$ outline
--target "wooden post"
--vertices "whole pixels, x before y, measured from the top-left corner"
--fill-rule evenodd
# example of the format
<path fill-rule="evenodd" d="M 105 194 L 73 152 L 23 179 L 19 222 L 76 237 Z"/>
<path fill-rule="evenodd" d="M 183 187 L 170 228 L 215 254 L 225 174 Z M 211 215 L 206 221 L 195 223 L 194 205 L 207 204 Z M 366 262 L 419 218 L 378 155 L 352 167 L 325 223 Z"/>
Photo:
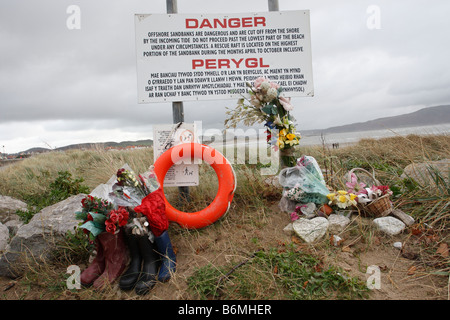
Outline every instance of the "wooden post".
<path fill-rule="evenodd" d="M 182 122 L 184 122 L 184 113 L 183 102 L 181 101 L 174 101 L 173 103 L 172 101 L 173 123 L 176 124 Z M 178 13 L 177 4 L 177 0 L 166 0 L 166 6 L 168 15 L 169 14 L 174 14 Z M 178 187 L 180 195 L 181 198 L 186 201 L 190 201 L 189 191 L 189 187 L 185 186 L 180 186 L 182 187 Z"/>

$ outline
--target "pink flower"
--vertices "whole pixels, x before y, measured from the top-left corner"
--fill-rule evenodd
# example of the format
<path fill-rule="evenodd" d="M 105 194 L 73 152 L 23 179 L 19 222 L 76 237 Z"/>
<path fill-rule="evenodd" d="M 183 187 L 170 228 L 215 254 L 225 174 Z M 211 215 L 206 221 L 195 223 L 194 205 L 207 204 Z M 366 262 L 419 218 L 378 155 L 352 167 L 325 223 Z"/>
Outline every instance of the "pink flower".
<path fill-rule="evenodd" d="M 263 77 L 258 77 L 254 82 L 254 86 L 257 90 L 258 89 L 260 85 L 264 82 L 266 82 L 269 80 Z"/>
<path fill-rule="evenodd" d="M 272 88 L 279 89 L 280 85 L 279 84 L 274 82 L 270 82 L 271 89 Z"/>
<path fill-rule="evenodd" d="M 286 111 L 292 111 L 293 109 L 293 107 L 290 103 L 290 99 L 292 98 L 279 97 L 279 100 L 281 104 Z"/>
<path fill-rule="evenodd" d="M 293 212 L 290 214 L 291 220 L 291 221 L 295 221 L 295 220 L 299 219 L 299 217 L 297 213 L 298 212 L 293 211 L 295 212 Z"/>
<path fill-rule="evenodd" d="M 347 182 L 346 185 L 348 189 L 347 191 L 350 193 L 357 194 L 355 195 L 363 194 L 367 194 L 367 191 L 363 188 L 365 188 L 366 184 L 362 183 L 358 183 L 356 175 L 353 173 L 351 173 L 350 178 L 350 182 Z"/>

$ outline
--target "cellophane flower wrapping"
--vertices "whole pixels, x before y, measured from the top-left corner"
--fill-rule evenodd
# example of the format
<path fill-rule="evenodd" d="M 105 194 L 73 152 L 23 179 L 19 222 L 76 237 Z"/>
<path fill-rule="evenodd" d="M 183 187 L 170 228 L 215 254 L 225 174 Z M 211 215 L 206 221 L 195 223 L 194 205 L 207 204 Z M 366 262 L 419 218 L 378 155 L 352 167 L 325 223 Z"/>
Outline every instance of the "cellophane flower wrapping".
<path fill-rule="evenodd" d="M 168 228 L 168 221 L 165 212 L 165 202 L 163 190 L 161 188 L 152 167 L 146 172 L 137 175 L 127 164 L 117 171 L 117 182 L 112 186 L 112 191 L 109 195 L 115 204 L 119 206 L 131 207 L 135 213 L 130 219 L 126 227 L 132 234 L 143 235 L 148 235 L 149 239 L 153 240 L 154 236 L 158 236 Z"/>
<path fill-rule="evenodd" d="M 310 156 L 304 156 L 299 159 L 296 166 L 287 168 L 281 170 L 279 176 L 279 183 L 284 187 L 283 195 L 291 200 L 304 203 L 308 203 L 323 204 L 327 202 L 327 195 L 329 191 L 326 185 L 322 174 L 316 160 Z"/>

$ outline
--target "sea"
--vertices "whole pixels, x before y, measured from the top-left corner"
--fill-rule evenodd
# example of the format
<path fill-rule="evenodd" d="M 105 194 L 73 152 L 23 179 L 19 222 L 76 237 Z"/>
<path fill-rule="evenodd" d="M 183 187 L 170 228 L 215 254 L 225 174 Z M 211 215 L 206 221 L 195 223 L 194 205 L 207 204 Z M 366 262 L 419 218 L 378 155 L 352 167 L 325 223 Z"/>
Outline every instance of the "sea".
<path fill-rule="evenodd" d="M 338 147 L 342 147 L 353 144 L 356 144 L 359 140 L 368 138 L 377 139 L 398 136 L 406 136 L 412 134 L 424 136 L 429 135 L 450 135 L 450 123 L 436 125 L 396 128 L 392 129 L 388 128 L 376 130 L 338 133 L 329 133 L 321 135 L 302 135 L 300 130 L 301 137 L 299 147 L 306 146 L 324 145 L 330 147 L 334 144 L 338 144 Z M 267 146 L 265 136 L 259 139 L 253 136 L 248 137 L 239 137 L 234 141 L 232 140 L 223 142 L 222 139 L 218 139 L 208 145 L 223 153 L 230 147 L 235 147 L 239 150 L 243 151 L 248 150 L 257 150 L 262 146 Z"/>
<path fill-rule="evenodd" d="M 323 136 L 319 135 L 303 135 L 299 145 L 309 146 L 316 145 L 322 145 L 322 143 L 329 144 L 338 144 L 340 146 L 357 143 L 359 140 L 368 138 L 377 139 L 398 136 L 406 136 L 411 134 L 422 135 L 431 135 L 450 134 L 450 123 L 446 124 L 442 124 L 429 126 L 422 126 L 398 128 L 388 128 L 376 130 L 362 131 L 324 134 Z"/>

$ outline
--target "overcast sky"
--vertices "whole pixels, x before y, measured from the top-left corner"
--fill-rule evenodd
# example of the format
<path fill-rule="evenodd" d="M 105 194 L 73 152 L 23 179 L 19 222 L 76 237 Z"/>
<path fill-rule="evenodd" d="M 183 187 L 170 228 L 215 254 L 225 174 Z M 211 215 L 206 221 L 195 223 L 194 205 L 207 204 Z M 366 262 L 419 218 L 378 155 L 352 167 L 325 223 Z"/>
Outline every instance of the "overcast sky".
<path fill-rule="evenodd" d="M 0 152 L 14 153 L 33 147 L 60 147 L 75 143 L 147 139 L 152 137 L 152 123 L 172 123 L 172 103 L 137 104 L 137 97 L 134 13 L 166 13 L 166 0 L 133 0 L 123 1 L 101 0 L 0 0 Z M 310 9 L 313 71 L 315 97 L 293 98 L 294 112 L 300 130 L 323 128 L 411 112 L 424 107 L 450 103 L 450 43 L 448 39 L 450 31 L 450 1 L 444 0 L 427 1 L 421 0 L 371 0 L 323 0 L 319 1 L 279 0 L 280 11 Z M 231 0 L 223 1 L 201 0 L 178 0 L 178 13 L 247 13 L 268 11 L 268 0 Z M 226 106 L 234 107 L 236 100 L 184 102 L 185 122 L 203 121 L 203 128 L 223 128 Z M 69 30 L 66 24 L 69 15 L 66 10 L 71 4 L 80 7 L 80 29 Z M 374 5 L 379 9 L 379 28 L 369 29 L 366 22 L 374 16 L 368 8 Z"/>

